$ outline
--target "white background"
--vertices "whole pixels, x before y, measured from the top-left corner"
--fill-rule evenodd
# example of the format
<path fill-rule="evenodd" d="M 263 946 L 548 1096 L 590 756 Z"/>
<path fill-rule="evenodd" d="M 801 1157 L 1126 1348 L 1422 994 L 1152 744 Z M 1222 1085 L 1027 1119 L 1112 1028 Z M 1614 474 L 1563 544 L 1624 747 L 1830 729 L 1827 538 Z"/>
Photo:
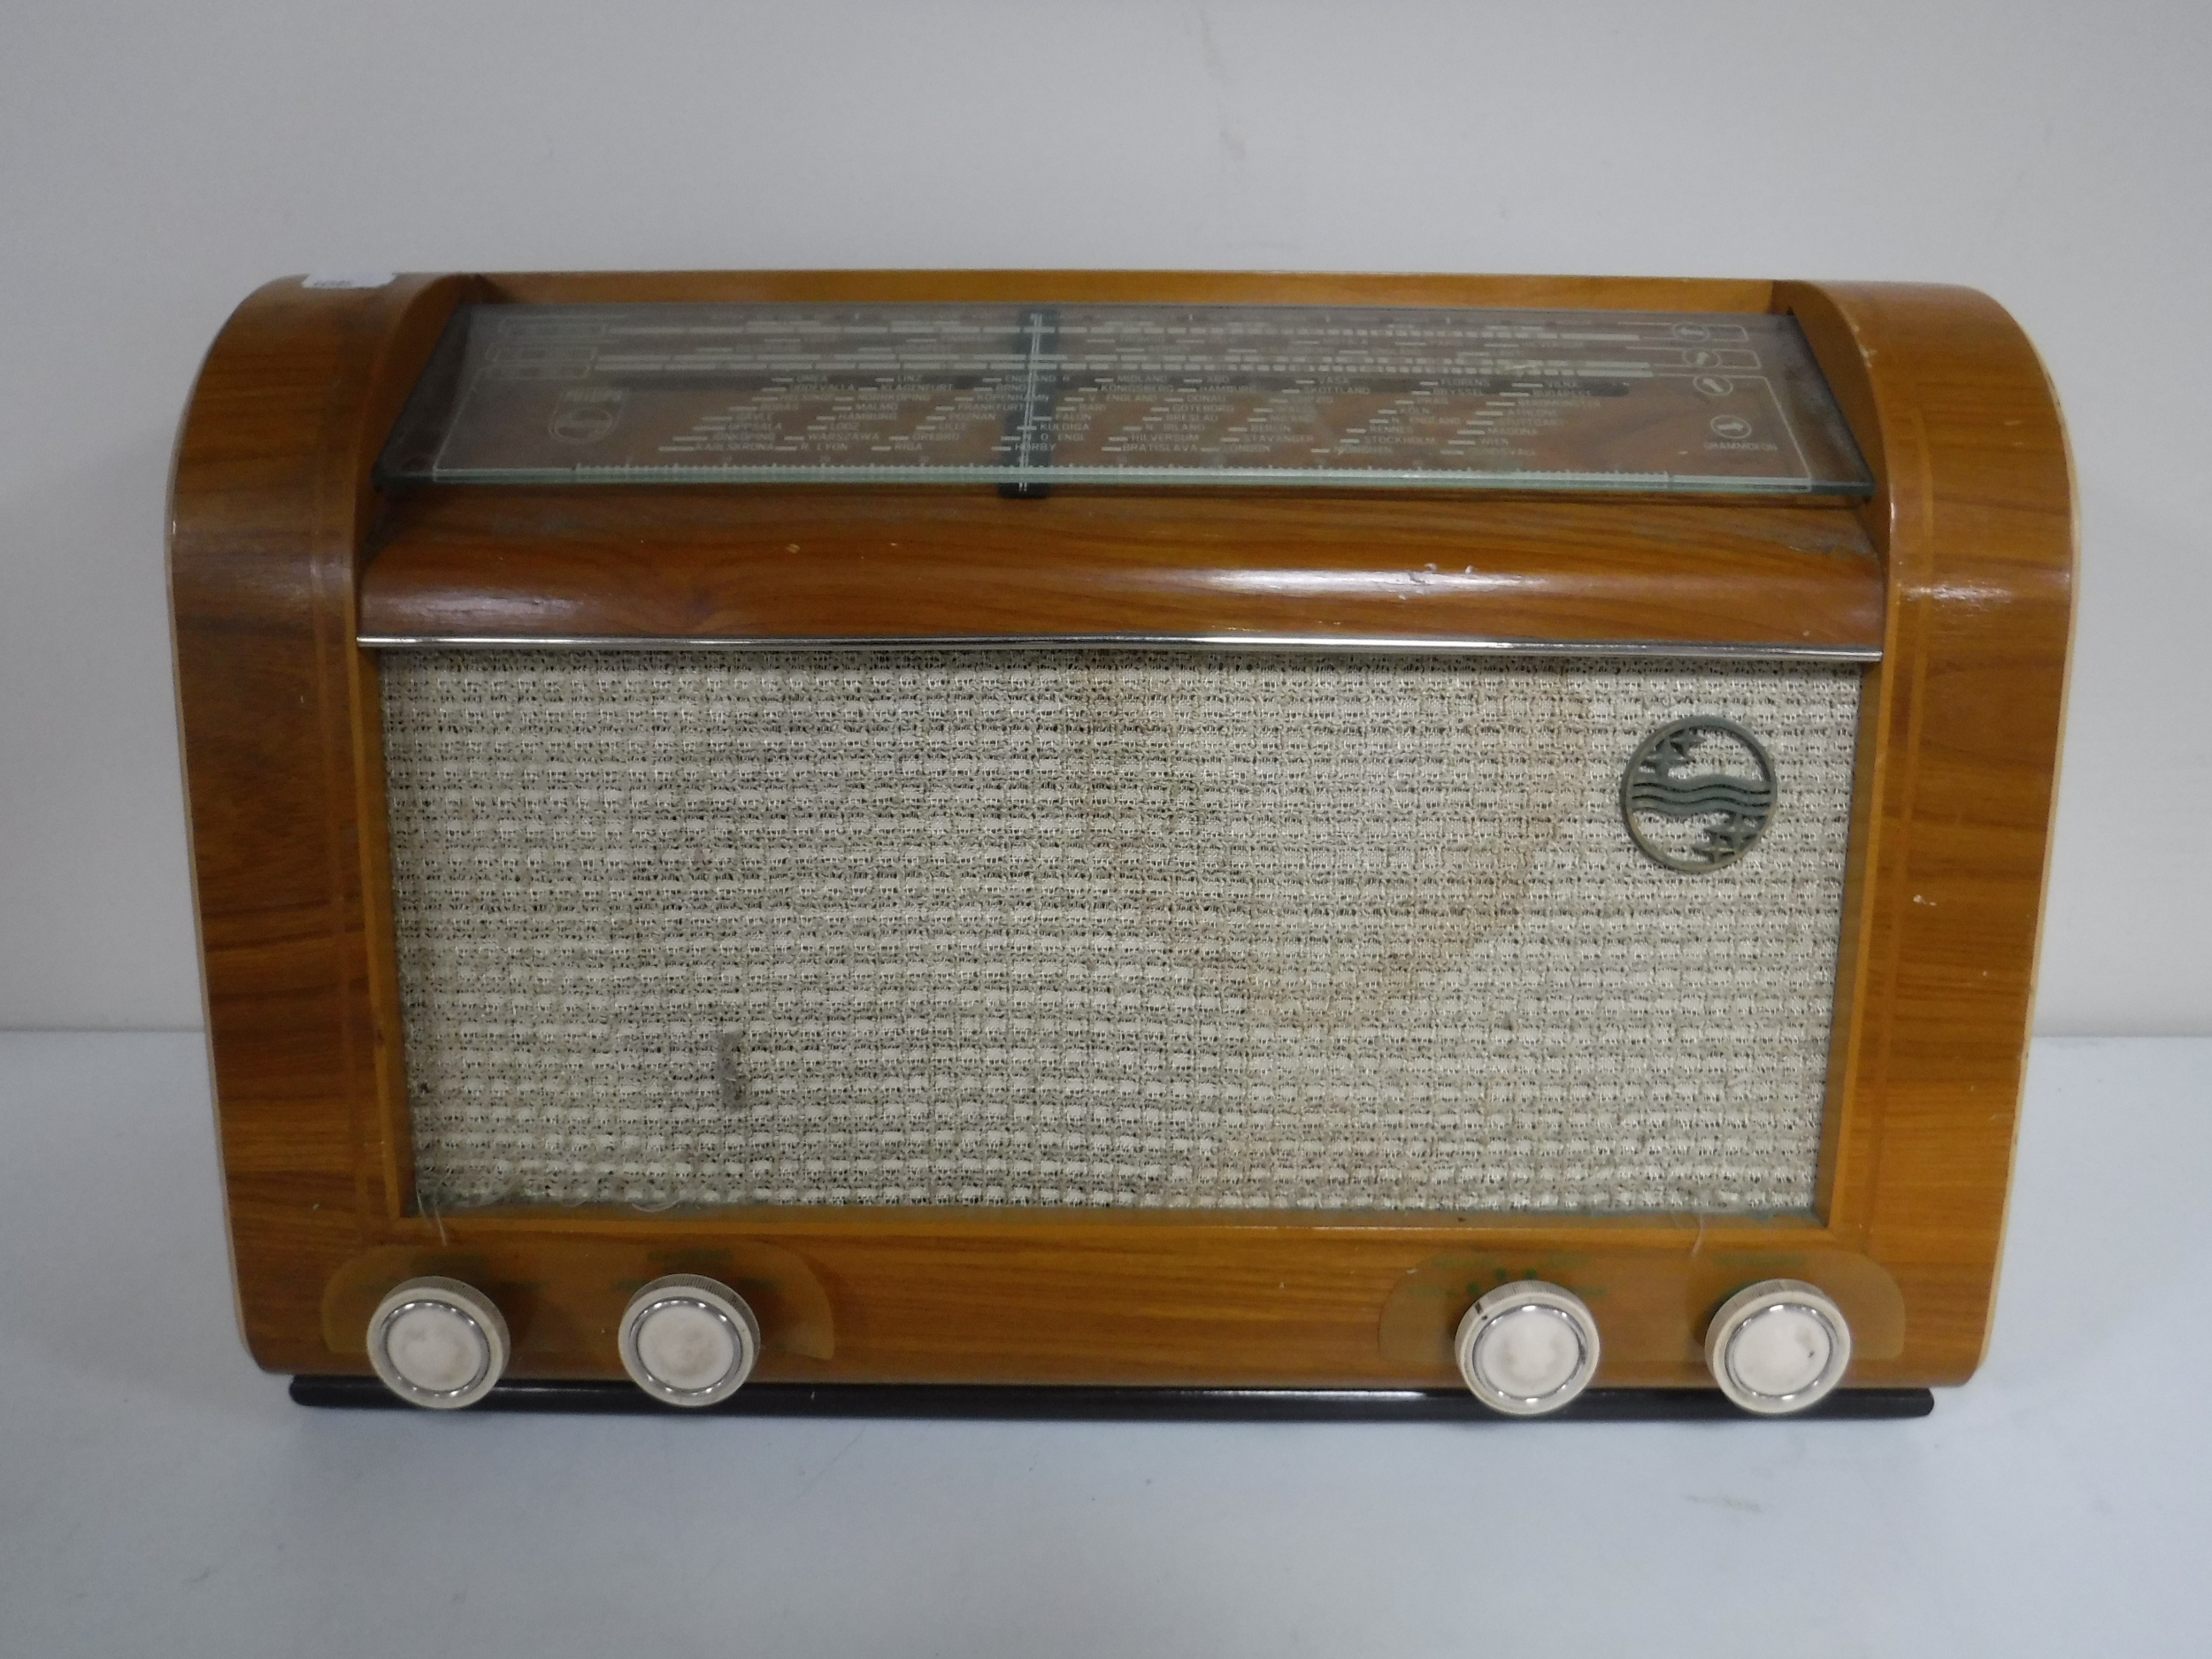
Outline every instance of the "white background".
<path fill-rule="evenodd" d="M 1981 286 L 2012 309 L 2044 352 L 2071 419 L 2085 569 L 2039 1025 L 2052 1033 L 2212 1032 L 2212 885 L 2199 875 L 2212 805 L 2212 9 L 2199 4 L 579 4 L 8 0 L 0 9 L 0 1026 L 193 1027 L 200 1019 L 165 632 L 161 526 L 168 448 L 198 358 L 231 306 L 264 279 L 304 270 L 725 266 L 1164 266 L 1704 274 L 1939 280 Z"/>

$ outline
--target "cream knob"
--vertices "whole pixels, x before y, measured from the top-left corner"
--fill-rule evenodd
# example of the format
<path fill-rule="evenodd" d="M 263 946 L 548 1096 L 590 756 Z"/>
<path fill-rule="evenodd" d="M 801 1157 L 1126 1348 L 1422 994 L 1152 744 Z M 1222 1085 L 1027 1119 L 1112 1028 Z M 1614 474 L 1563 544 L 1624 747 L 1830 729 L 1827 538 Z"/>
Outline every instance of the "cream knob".
<path fill-rule="evenodd" d="M 1455 1352 L 1463 1378 L 1479 1399 L 1495 1410 L 1515 1416 L 1539 1416 L 1561 1409 L 1583 1392 L 1596 1370 L 1600 1351 L 1599 1333 L 1590 1310 L 1578 1297 L 1557 1286 L 1534 1280 L 1505 1286 L 1482 1297 L 1462 1318 L 1455 1340 Z"/>
<path fill-rule="evenodd" d="M 475 1288 L 451 1278 L 426 1277 L 403 1282 L 380 1301 L 369 1323 L 367 1344 L 371 1361 L 380 1379 L 400 1398 L 428 1409 L 452 1409 L 475 1404 L 498 1382 L 509 1361 L 509 1330 L 495 1303 Z"/>
<path fill-rule="evenodd" d="M 1770 1279 L 1746 1287 L 1724 1302 L 1708 1328 L 1706 1363 L 1724 1395 L 1743 1409 L 1763 1415 L 1786 1415 L 1805 1410 L 1830 1394 L 1849 1365 L 1852 1344 L 1847 1321 L 1836 1302 L 1813 1285 L 1791 1279 Z"/>
<path fill-rule="evenodd" d="M 747 1380 L 762 1346 L 758 1323 L 749 1306 L 733 1290 L 715 1279 L 695 1275 L 674 1275 L 647 1284 L 630 1302 L 618 1328 L 618 1345 L 623 1364 L 634 1383 L 653 1397 L 671 1405 L 691 1408 L 710 1406 L 732 1394 Z"/>

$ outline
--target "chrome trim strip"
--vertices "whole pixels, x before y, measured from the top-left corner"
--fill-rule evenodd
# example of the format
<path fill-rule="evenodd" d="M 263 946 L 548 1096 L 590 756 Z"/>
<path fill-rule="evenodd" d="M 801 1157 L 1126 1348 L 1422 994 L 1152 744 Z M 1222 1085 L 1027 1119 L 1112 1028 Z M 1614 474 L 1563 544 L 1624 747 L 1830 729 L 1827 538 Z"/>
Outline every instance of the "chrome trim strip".
<path fill-rule="evenodd" d="M 1871 663 L 1882 660 L 1879 646 L 1816 646 L 1774 642 L 1636 641 L 1572 641 L 1470 637 L 1234 633 L 1216 634 L 841 636 L 642 636 L 360 634 L 356 642 L 364 649 L 384 650 L 442 649 L 705 650 L 798 651 L 856 650 L 1256 650 L 1342 655 L 1398 654 L 1471 654 Z"/>
<path fill-rule="evenodd" d="M 627 486 L 921 486 L 949 488 L 1002 485 L 1213 488 L 1247 487 L 1317 489 L 1546 492 L 1586 494 L 1698 495 L 1740 498 L 1829 497 L 1847 501 L 1871 496 L 1871 480 L 1647 472 L 1497 472 L 1358 468 L 1026 465 L 1019 466 L 713 465 L 523 467 L 448 467 L 433 464 L 427 470 L 393 471 L 388 482 L 434 488 L 523 487 L 581 488 Z"/>

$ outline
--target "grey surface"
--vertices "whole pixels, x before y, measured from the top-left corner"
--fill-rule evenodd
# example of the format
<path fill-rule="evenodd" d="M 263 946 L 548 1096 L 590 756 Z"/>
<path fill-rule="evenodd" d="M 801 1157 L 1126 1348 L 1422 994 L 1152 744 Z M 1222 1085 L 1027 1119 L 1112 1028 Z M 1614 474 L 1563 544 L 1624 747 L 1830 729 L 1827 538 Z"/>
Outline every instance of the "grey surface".
<path fill-rule="evenodd" d="M 2210 1042 L 2041 1043 L 2036 1051 L 1997 1336 L 1983 1374 L 1920 1422 L 1833 1425 L 1377 1426 L 957 1425 L 309 1413 L 248 1363 L 233 1335 L 200 1045 L 187 1035 L 0 1036 L 0 1653 L 45 1655 L 907 1654 L 1053 1655 L 1549 1653 L 1727 1655 L 2174 1654 L 2197 1650 L 2212 1602 L 2202 1564 L 2212 1514 L 2212 1440 L 2200 1394 L 2212 1363 Z"/>
<path fill-rule="evenodd" d="M 2212 10 L 2196 1 L 1865 0 L 1847 7 L 1598 0 L 1554 6 L 1301 0 L 722 4 L 672 0 L 618 17 L 583 0 L 357 0 L 341 7 L 268 0 L 11 0 L 0 29 L 0 939 L 39 947 L 0 949 L 0 1026 L 192 1026 L 199 1020 L 161 577 L 162 495 L 174 424 L 199 358 L 233 305 L 270 277 L 320 271 L 884 266 L 1641 273 L 1967 282 L 2010 305 L 2045 355 L 2070 419 L 2086 562 L 2040 1018 L 2051 1032 L 2212 1032 L 2212 882 L 2200 878 L 2212 765 L 2200 721 L 2212 701 L 2212 470 L 2201 465 L 2212 336 L 2201 319 L 2212 244 Z"/>

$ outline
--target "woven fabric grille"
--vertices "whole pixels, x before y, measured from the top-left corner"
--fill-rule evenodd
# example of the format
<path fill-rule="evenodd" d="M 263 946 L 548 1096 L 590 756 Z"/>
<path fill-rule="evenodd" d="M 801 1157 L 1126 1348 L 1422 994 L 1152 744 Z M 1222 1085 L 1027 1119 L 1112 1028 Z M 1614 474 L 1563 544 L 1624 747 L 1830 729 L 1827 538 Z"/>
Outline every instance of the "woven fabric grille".
<path fill-rule="evenodd" d="M 395 908 L 418 1178 L 424 1203 L 897 1204 L 1498 1210 L 1797 1210 L 1810 1206 L 1820 1134 L 1860 678 L 1847 667 L 1567 659 L 1101 652 L 592 653 L 520 649 L 388 654 L 382 670 Z M 1735 721 L 1764 743 L 1779 780 L 1771 825 L 1740 862 L 1699 875 L 1663 870 L 1635 849 L 1621 821 L 1622 771 L 1641 740 L 1671 719 L 1705 713 Z"/>

